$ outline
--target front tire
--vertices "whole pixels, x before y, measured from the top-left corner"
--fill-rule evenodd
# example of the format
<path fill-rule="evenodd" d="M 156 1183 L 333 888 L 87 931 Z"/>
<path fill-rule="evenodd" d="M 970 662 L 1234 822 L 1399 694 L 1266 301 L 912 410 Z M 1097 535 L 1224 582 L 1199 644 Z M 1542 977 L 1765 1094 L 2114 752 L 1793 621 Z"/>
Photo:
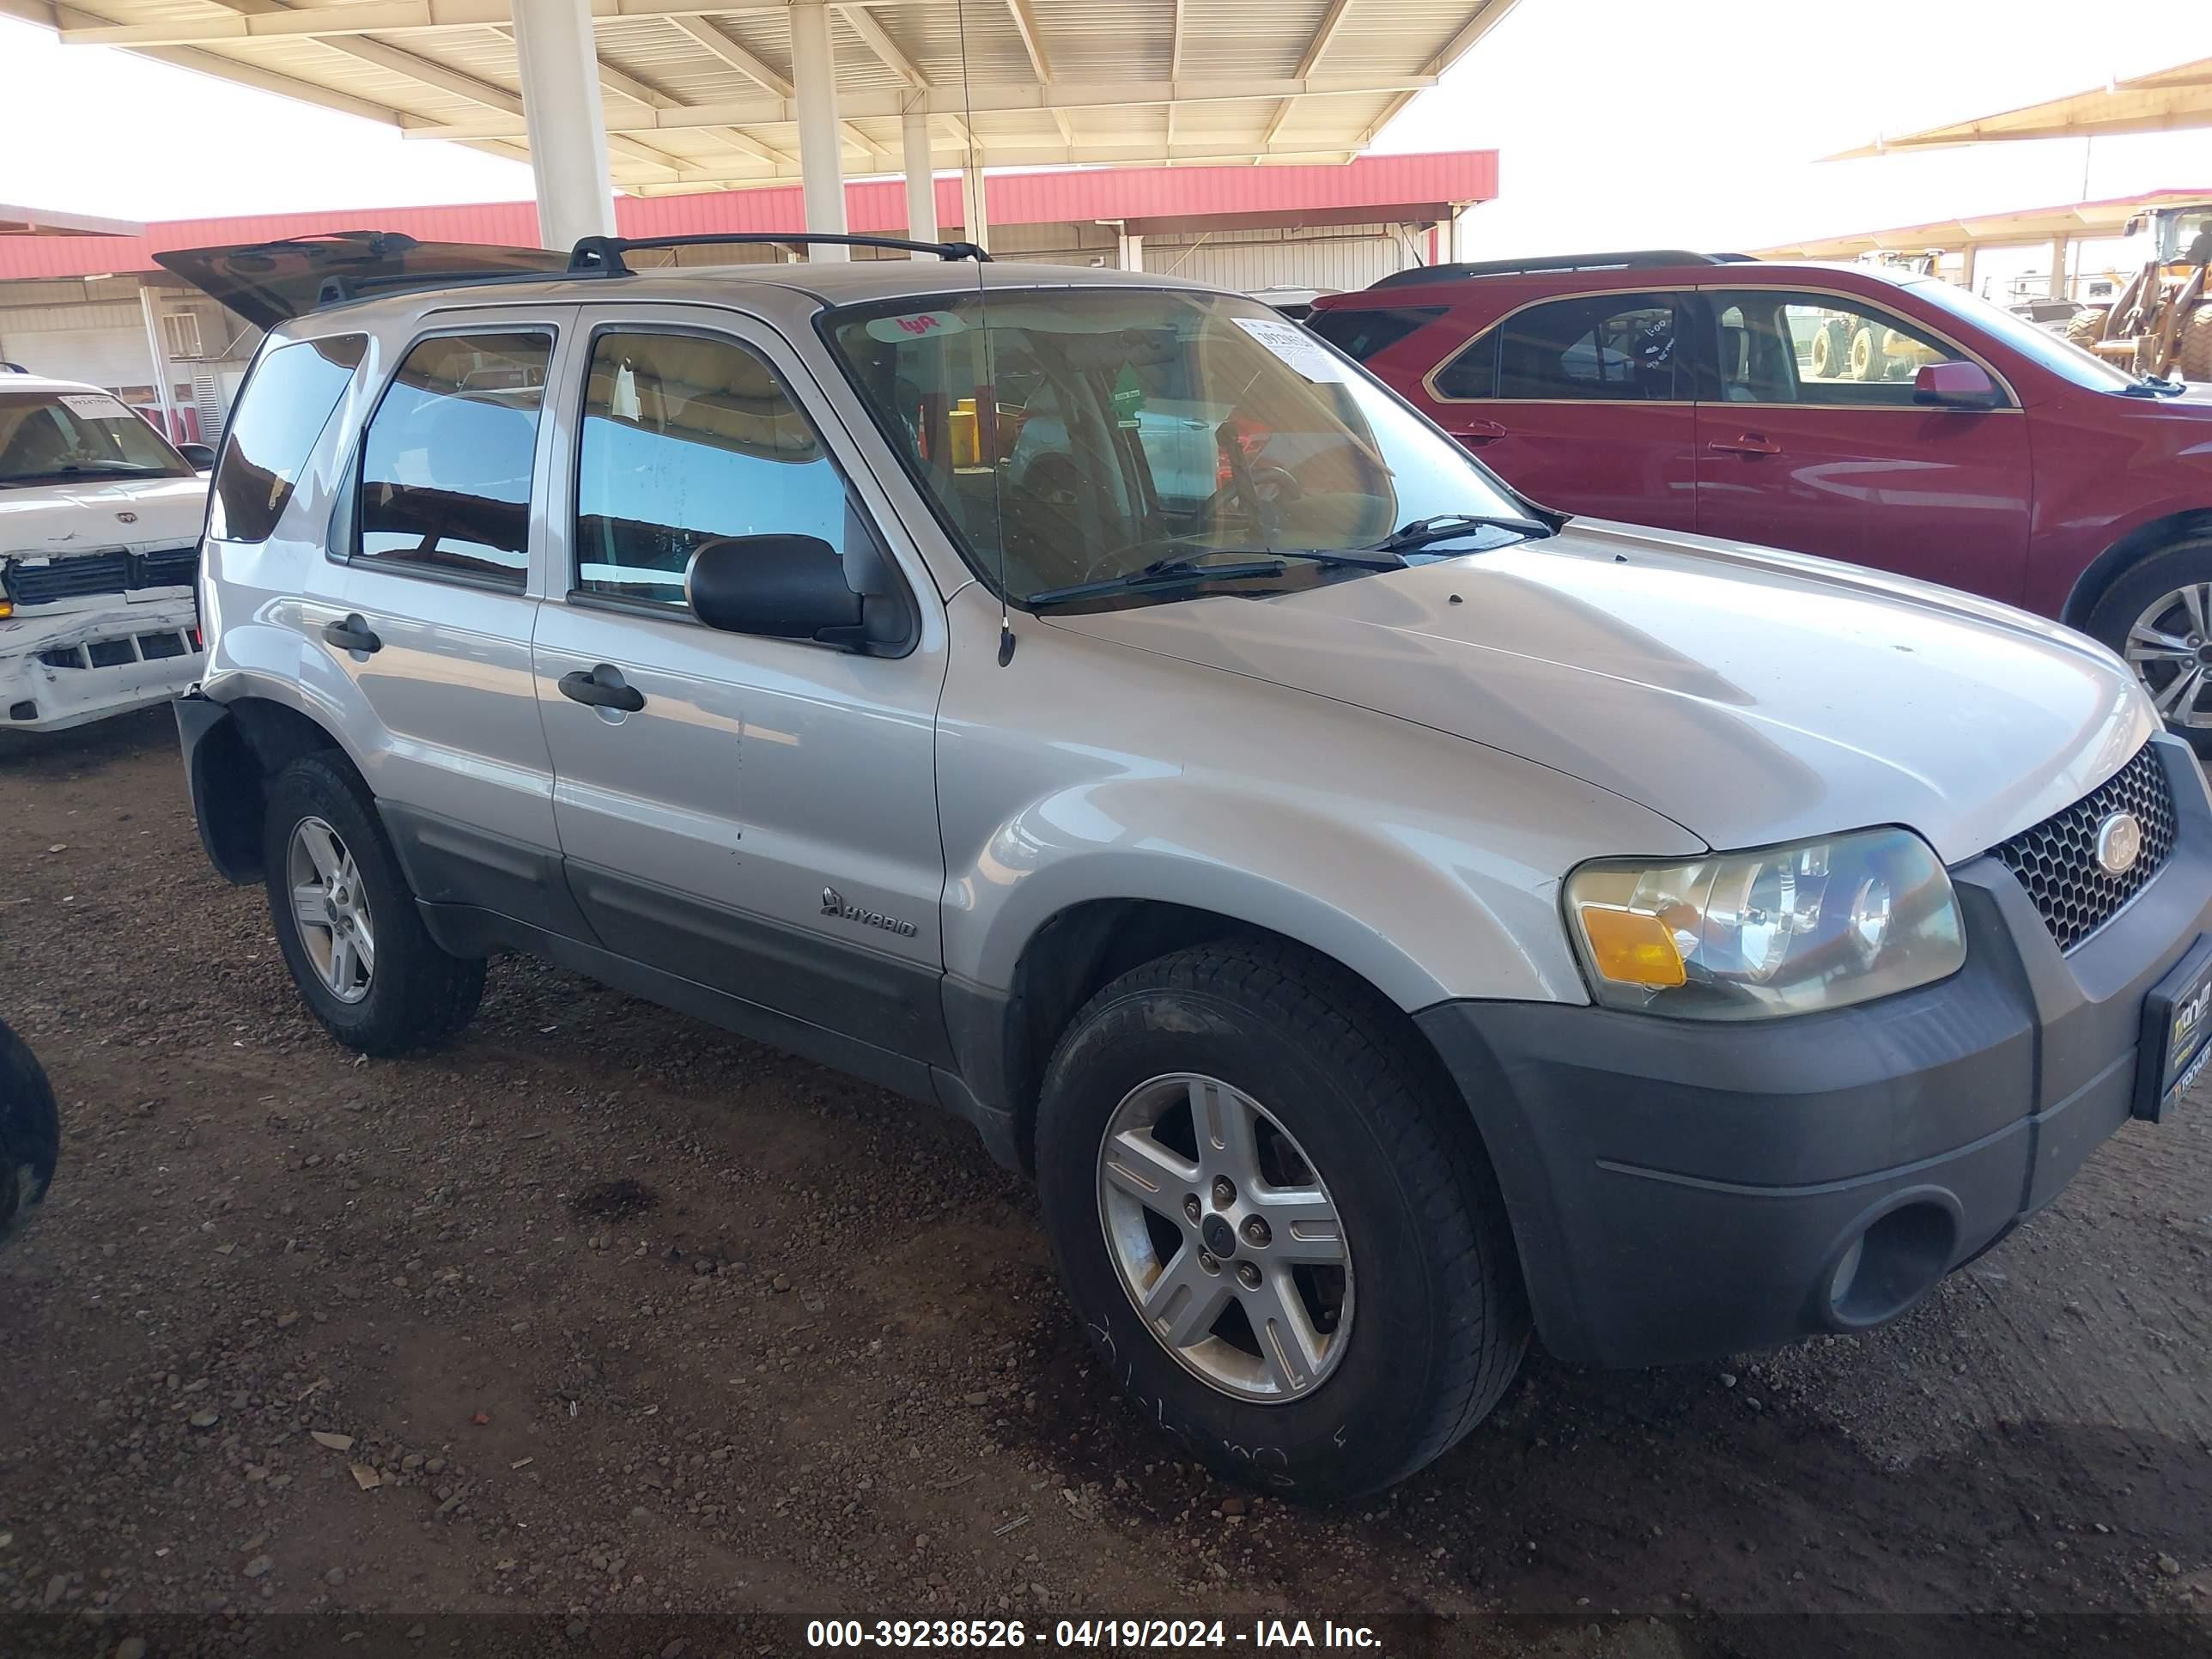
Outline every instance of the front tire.
<path fill-rule="evenodd" d="M 2128 660 L 2169 728 L 2191 743 L 2200 756 L 2212 761 L 2212 536 L 2192 538 L 2165 547 L 2126 568 L 2101 594 L 2085 621 L 2085 630 Z"/>
<path fill-rule="evenodd" d="M 1104 988 L 1070 1024 L 1048 1066 L 1036 1125 L 1036 1160 L 1046 1224 L 1077 1313 L 1115 1381 L 1194 1455 L 1225 1475 L 1304 1497 L 1345 1498 L 1393 1484 L 1443 1453 L 1490 1410 L 1515 1375 L 1528 1340 L 1528 1312 L 1497 1183 L 1463 1106 L 1370 988 L 1339 969 L 1284 947 L 1229 942 L 1180 952 L 1139 968 Z"/>
<path fill-rule="evenodd" d="M 473 1016 L 485 983 L 483 960 L 453 957 L 437 946 L 423 925 L 400 866 L 365 788 L 347 771 L 328 757 L 311 754 L 292 763 L 270 783 L 264 827 L 264 867 L 275 933 L 288 966 L 311 1012 L 339 1043 L 365 1054 L 387 1057 L 436 1045 L 460 1031 Z"/>

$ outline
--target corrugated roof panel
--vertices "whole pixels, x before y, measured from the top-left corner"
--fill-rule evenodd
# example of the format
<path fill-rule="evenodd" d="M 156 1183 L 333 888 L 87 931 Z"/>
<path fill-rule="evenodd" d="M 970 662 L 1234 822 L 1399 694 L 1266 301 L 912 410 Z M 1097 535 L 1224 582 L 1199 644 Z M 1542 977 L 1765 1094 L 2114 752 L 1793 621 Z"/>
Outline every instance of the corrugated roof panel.
<path fill-rule="evenodd" d="M 1126 79 L 1165 79 L 1169 75 L 1175 0 L 1123 0 L 1120 4 L 1101 5 L 1095 0 L 1030 0 L 1048 58 L 1056 80 L 1092 82 Z M 883 16 L 896 15 L 896 10 L 887 8 Z"/>
<path fill-rule="evenodd" d="M 1337 153 L 1364 145 L 1403 98 L 1388 88 L 1342 96 L 1307 94 L 1286 115 L 1279 99 L 1219 100 L 1203 94 L 1242 79 L 1282 80 L 1298 70 L 1328 11 L 1328 0 L 1026 0 L 1058 85 L 1179 80 L 1200 95 L 1176 106 L 1174 156 L 1274 151 Z M 263 0 L 95 0 L 100 18 L 162 30 L 166 45 L 190 45 L 209 57 L 286 76 L 361 103 L 467 128 L 495 130 L 507 154 L 522 147 L 514 43 L 506 27 L 480 24 L 355 37 L 177 37 L 214 23 L 235 26 L 241 9 Z M 929 79 L 934 97 L 1036 85 L 1036 76 L 1008 0 L 896 0 L 866 15 Z M 604 64 L 650 90 L 611 97 L 618 119 L 635 129 L 639 103 L 739 104 L 758 96 L 757 83 L 674 18 L 631 15 L 599 20 L 595 36 Z M 1314 72 L 1380 82 L 1433 71 L 1437 54 L 1480 17 L 1499 15 L 1513 0 L 1352 0 Z M 1121 159 L 1149 143 L 1152 159 L 1168 159 L 1169 122 L 1158 105 L 1067 112 L 1081 157 Z M 842 94 L 890 103 L 906 83 L 854 25 L 854 11 L 833 3 L 832 31 Z M 618 135 L 611 161 L 618 181 L 665 184 L 668 168 L 641 157 L 641 145 L 723 165 L 741 149 L 726 136 L 673 139 L 666 128 Z M 783 6 L 764 5 L 703 20 L 782 80 L 790 76 L 789 17 Z M 1019 166 L 1046 149 L 1069 155 L 1062 120 L 1044 111 L 986 111 L 976 118 L 1009 152 L 987 163 Z M 872 166 L 891 155 L 888 131 L 869 126 Z M 785 149 L 793 142 L 783 129 L 759 128 L 753 136 Z M 1182 16 L 1179 63 L 1170 44 L 1176 15 Z M 454 76 L 496 90 L 475 97 Z M 347 4 L 351 0 L 313 0 L 312 10 Z"/>

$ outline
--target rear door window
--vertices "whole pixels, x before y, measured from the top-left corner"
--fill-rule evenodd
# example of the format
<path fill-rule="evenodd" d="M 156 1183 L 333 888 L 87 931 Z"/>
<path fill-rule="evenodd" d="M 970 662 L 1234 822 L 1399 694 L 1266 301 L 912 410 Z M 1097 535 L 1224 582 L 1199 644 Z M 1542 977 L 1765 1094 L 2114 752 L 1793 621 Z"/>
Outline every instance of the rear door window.
<path fill-rule="evenodd" d="M 216 539 L 260 543 L 271 534 L 296 485 L 300 475 L 366 353 L 366 335 L 350 334 L 279 346 L 258 365 L 231 417 L 213 481 L 209 534 Z"/>
<path fill-rule="evenodd" d="M 361 463 L 354 562 L 398 566 L 520 586 L 527 567 L 531 490 L 538 419 L 553 340 L 550 331 L 518 331 L 433 336 L 411 348 L 368 426 Z"/>
<path fill-rule="evenodd" d="M 1446 313 L 1444 307 L 1345 307 L 1315 311 L 1306 320 L 1306 326 L 1357 361 L 1365 362 Z"/>
<path fill-rule="evenodd" d="M 1677 401 L 1677 343 L 1678 296 L 1669 294 L 1609 293 L 1563 299 L 1526 307 L 1503 320 L 1497 329 L 1497 398 L 1508 400 Z"/>

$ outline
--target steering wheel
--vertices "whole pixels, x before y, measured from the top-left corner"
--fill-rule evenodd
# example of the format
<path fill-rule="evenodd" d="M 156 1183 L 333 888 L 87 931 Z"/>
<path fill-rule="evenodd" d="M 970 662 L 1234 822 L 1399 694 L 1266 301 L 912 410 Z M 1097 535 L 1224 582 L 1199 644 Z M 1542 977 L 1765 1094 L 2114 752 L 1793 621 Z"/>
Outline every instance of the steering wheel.
<path fill-rule="evenodd" d="M 1255 499 L 1250 504 L 1256 518 L 1262 507 L 1296 503 L 1306 494 L 1303 483 L 1287 468 L 1274 464 L 1249 467 L 1249 477 Z M 1231 477 L 1215 489 L 1196 510 L 1196 517 L 1205 519 L 1218 514 L 1231 497 L 1243 493 L 1243 483 L 1233 471 Z"/>

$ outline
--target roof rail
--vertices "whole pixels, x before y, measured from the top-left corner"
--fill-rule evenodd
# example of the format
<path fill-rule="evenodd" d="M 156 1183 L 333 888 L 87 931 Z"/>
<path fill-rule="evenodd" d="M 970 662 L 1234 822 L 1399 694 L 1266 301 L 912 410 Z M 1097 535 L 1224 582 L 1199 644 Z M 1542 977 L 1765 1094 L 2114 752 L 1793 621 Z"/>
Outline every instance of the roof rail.
<path fill-rule="evenodd" d="M 925 242 L 884 236 L 793 232 L 702 234 L 636 238 L 589 236 L 576 241 L 568 269 L 572 275 L 622 276 L 633 274 L 622 256 L 627 252 L 644 248 L 676 248 L 690 246 L 827 244 L 932 253 L 944 260 L 972 259 L 989 262 L 992 255 L 972 241 Z"/>
<path fill-rule="evenodd" d="M 1376 289 L 1407 286 L 1432 280 L 1468 279 L 1555 271 L 1571 271 L 1711 264 L 1732 262 L 1744 256 L 1708 254 L 1683 250 L 1639 250 L 1455 264 L 1409 268 L 1385 276 L 1370 286 Z"/>

